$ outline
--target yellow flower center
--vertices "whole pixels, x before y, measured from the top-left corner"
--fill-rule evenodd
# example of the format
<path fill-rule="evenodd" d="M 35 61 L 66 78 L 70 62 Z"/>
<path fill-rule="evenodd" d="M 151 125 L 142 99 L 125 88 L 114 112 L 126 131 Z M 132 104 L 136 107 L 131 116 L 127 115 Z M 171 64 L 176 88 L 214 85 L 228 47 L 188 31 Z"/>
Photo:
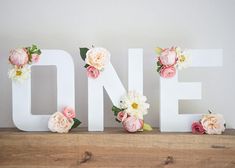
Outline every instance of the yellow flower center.
<path fill-rule="evenodd" d="M 180 62 L 184 62 L 186 59 L 187 58 L 183 55 L 181 55 L 179 60 Z"/>
<path fill-rule="evenodd" d="M 132 107 L 133 109 L 137 109 L 138 108 L 138 104 L 134 102 L 133 104 L 132 102 Z"/>
<path fill-rule="evenodd" d="M 21 76 L 22 75 L 22 71 L 18 70 L 16 72 L 16 76 Z"/>

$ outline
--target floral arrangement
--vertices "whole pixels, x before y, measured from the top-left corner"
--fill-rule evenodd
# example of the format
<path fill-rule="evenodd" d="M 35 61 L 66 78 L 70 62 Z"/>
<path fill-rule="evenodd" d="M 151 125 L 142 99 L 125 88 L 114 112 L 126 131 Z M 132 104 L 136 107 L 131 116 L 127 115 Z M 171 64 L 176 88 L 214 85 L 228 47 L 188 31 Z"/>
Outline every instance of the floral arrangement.
<path fill-rule="evenodd" d="M 109 63 L 110 59 L 110 53 L 107 49 L 99 47 L 92 47 L 91 49 L 85 48 L 80 48 L 80 53 L 81 57 L 85 62 L 86 63 L 84 67 L 86 68 L 87 72 L 87 76 L 94 79 L 97 78 L 104 69 L 107 64 Z"/>
<path fill-rule="evenodd" d="M 50 117 L 48 123 L 48 127 L 52 132 L 63 133 L 67 133 L 71 130 L 79 126 L 81 123 L 76 117 L 74 109 L 70 107 L 65 107 L 67 108 L 64 108 L 63 112 L 56 112 L 52 115 Z"/>
<path fill-rule="evenodd" d="M 160 76 L 164 78 L 171 78 L 175 76 L 176 72 L 176 68 L 178 69 L 182 69 L 188 67 L 190 63 L 190 60 L 187 51 L 182 51 L 179 47 L 163 48 L 158 48 L 160 47 L 156 48 L 156 53 L 158 54 L 157 59 L 157 72 L 159 72 Z"/>
<path fill-rule="evenodd" d="M 10 50 L 9 58 L 9 62 L 12 66 L 8 73 L 9 77 L 10 78 L 14 81 L 19 82 L 21 83 L 29 78 L 30 70 L 28 66 L 39 61 L 41 53 L 41 51 L 36 45 L 32 45 L 32 47 L 27 47 L 15 49 Z"/>
<path fill-rule="evenodd" d="M 143 116 L 147 114 L 148 113 L 149 105 L 150 104 L 146 103 L 147 99 L 146 97 L 134 91 L 131 91 L 126 94 L 127 95 L 122 96 L 119 105 L 119 107 L 113 106 L 112 109 L 113 112 L 116 117 L 116 121 L 120 123 L 122 123 L 123 128 L 128 132 L 132 132 L 131 133 L 139 131 L 148 130 L 148 131 L 152 130 L 151 126 L 148 124 L 144 123 L 144 121 Z"/>
<path fill-rule="evenodd" d="M 192 125 L 192 133 L 197 134 L 222 134 L 225 130 L 226 126 L 225 121 L 222 115 L 220 114 L 212 114 L 211 110 L 210 112 L 209 110 L 209 114 L 207 114 L 203 115 L 202 119 L 198 122 L 194 122 Z"/>

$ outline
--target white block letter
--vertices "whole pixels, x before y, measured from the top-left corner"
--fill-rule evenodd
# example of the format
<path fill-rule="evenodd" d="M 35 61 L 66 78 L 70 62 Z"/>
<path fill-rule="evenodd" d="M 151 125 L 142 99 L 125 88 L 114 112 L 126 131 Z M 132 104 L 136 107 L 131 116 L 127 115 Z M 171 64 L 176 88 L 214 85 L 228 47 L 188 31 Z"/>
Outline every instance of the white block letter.
<path fill-rule="evenodd" d="M 191 99 L 201 99 L 201 83 L 182 83 L 178 82 L 178 73 L 173 78 L 167 79 L 160 77 L 160 127 L 161 131 L 170 132 L 168 131 L 177 132 L 187 132 L 191 131 L 191 125 L 193 121 L 198 121 L 202 115 L 198 114 L 179 114 L 178 109 L 178 100 Z M 191 57 L 192 63 L 191 67 L 213 67 L 222 66 L 222 57 L 223 55 L 222 50 L 189 50 L 190 55 Z"/>
<path fill-rule="evenodd" d="M 123 96 L 126 92 L 126 91 L 119 78 L 116 72 L 111 63 L 109 63 L 103 72 L 101 72 L 100 76 L 96 79 L 94 79 L 88 78 L 88 130 L 91 131 L 103 131 L 104 129 L 104 124 L 103 117 L 104 119 L 103 104 L 103 88 L 106 90 L 113 104 L 117 106 L 119 105 L 119 101 L 122 95 Z M 133 90 L 137 91 L 141 93 L 143 92 L 143 49 L 129 49 L 128 53 L 129 57 L 129 83 L 128 81 L 129 87 L 128 85 L 129 90 Z M 111 113 L 111 108 L 110 111 Z"/>
<path fill-rule="evenodd" d="M 60 50 L 42 50 L 42 54 L 38 63 L 31 65 L 36 66 L 55 65 L 57 68 L 57 111 L 61 111 L 63 107 L 68 106 L 75 108 L 74 83 L 74 66 L 73 61 L 71 57 L 67 52 Z M 49 115 L 32 115 L 31 110 L 31 77 L 28 80 L 21 84 L 13 82 L 12 84 L 13 114 L 13 119 L 14 123 L 18 129 L 25 131 L 48 131 L 48 123 Z"/>

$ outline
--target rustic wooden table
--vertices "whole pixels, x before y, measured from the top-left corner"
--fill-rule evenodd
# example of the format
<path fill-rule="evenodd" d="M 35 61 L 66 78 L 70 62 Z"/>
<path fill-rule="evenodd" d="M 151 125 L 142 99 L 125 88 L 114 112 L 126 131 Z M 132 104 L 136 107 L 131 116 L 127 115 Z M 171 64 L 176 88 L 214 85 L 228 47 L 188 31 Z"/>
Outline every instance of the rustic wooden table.
<path fill-rule="evenodd" d="M 145 168 L 150 167 L 163 168 L 161 167 L 174 168 L 228 168 L 235 168 L 235 130 L 228 130 L 222 135 L 194 135 L 190 133 L 160 133 L 158 129 L 155 129 L 151 132 L 145 132 L 133 134 L 125 133 L 121 128 L 108 128 L 103 132 L 87 132 L 87 129 L 79 129 L 75 130 L 68 134 L 59 134 L 47 132 L 22 132 L 16 129 L 0 129 L 0 168 L 32 168 L 36 167 L 41 168 L 56 168 L 69 167 L 67 168 L 84 167 L 141 167 Z"/>

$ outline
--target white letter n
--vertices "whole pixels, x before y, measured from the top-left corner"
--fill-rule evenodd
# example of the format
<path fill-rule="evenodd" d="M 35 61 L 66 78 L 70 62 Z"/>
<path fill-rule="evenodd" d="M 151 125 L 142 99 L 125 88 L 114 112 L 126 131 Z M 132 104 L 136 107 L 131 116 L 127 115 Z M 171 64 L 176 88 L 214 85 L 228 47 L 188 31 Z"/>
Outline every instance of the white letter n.
<path fill-rule="evenodd" d="M 104 120 L 103 99 L 103 88 L 106 90 L 112 102 L 116 106 L 118 106 L 120 98 L 126 93 L 126 91 L 117 74 L 111 63 L 109 63 L 105 68 L 105 70 L 101 73 L 99 77 L 95 79 L 88 78 L 88 131 L 104 131 L 104 123 L 103 118 Z M 143 49 L 129 49 L 128 52 L 129 59 L 128 64 L 129 62 L 128 71 L 128 86 L 129 90 L 134 90 L 140 92 L 138 93 L 143 93 Z"/>

